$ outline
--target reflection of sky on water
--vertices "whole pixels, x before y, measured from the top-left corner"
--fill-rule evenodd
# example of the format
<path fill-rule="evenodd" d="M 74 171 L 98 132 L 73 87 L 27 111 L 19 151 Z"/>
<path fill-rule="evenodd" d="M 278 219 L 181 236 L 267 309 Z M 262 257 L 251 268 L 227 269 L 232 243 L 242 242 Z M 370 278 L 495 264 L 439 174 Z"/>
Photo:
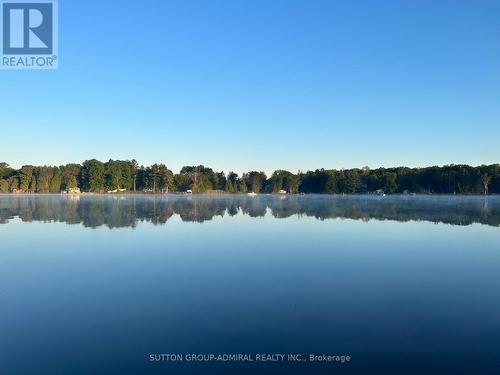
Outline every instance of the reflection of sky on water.
<path fill-rule="evenodd" d="M 53 197 L 43 204 L 35 203 L 36 211 L 29 213 L 29 205 L 17 205 L 9 222 L 0 226 L 0 298 L 2 305 L 0 312 L 0 361 L 7 373 L 72 373 L 77 374 L 121 372 L 126 373 L 159 374 L 201 370 L 194 365 L 148 363 L 148 353 L 234 352 L 243 353 L 340 353 L 352 355 L 350 367 L 335 367 L 335 372 L 373 373 L 374 368 L 383 373 L 495 373 L 500 341 L 500 304 L 499 300 L 500 232 L 497 226 L 475 223 L 468 225 L 436 224 L 428 220 L 437 217 L 463 224 L 470 213 L 474 221 L 489 220 L 497 215 L 495 198 L 485 217 L 480 198 L 473 197 L 458 205 L 446 205 L 452 212 L 428 211 L 426 204 L 410 205 L 400 210 L 390 201 L 346 201 L 344 206 L 335 199 L 313 198 L 308 206 L 300 205 L 301 196 L 290 202 L 263 196 L 264 205 L 245 197 L 210 200 L 202 197 L 146 198 L 134 199 L 94 198 L 98 208 L 83 207 L 89 197 L 81 197 L 74 207 L 63 197 Z M 203 370 L 253 373 L 287 371 L 297 367 L 222 367 L 214 363 Z M 332 373 L 332 365 L 311 365 L 311 372 Z M 372 216 L 378 220 L 350 220 Z M 92 231 L 80 224 L 96 226 Z M 5 200 L 0 209 L 5 216 Z M 399 214 L 406 221 L 396 221 Z"/>

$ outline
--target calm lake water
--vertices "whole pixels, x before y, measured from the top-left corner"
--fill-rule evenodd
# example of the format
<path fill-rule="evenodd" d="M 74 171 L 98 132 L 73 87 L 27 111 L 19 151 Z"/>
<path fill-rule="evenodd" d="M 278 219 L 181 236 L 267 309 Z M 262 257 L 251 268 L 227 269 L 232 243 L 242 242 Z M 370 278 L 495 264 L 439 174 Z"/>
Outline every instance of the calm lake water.
<path fill-rule="evenodd" d="M 0 196 L 0 374 L 140 374 L 211 373 L 484 374 L 500 374 L 500 197 L 340 196 L 224 196 L 218 197 L 196 196 Z M 310 354 L 350 355 L 350 362 L 243 362 L 235 363 L 151 362 L 149 354 L 246 353 L 253 355 L 261 353 Z"/>

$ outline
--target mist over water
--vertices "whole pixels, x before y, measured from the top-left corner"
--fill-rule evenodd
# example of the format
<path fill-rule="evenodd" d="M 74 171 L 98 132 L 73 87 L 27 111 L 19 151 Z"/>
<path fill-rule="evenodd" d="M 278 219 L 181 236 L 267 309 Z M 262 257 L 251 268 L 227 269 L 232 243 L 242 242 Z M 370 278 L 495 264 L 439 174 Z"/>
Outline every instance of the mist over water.
<path fill-rule="evenodd" d="M 498 373 L 500 344 L 500 250 L 500 196 L 256 196 L 118 196 L 0 195 L 0 363 L 6 374 L 83 374 L 106 373 L 158 374 L 175 373 L 326 373 L 373 374 Z M 353 358 L 349 363 L 199 363 L 148 361 L 151 353 L 262 353 L 343 354 Z"/>
<path fill-rule="evenodd" d="M 23 221 L 64 222 L 68 224 L 80 223 L 87 227 L 95 228 L 101 226 L 112 228 L 123 227 L 134 227 L 140 222 L 147 222 L 155 224 L 164 224 L 174 216 L 179 216 L 185 222 L 203 222 L 212 220 L 217 217 L 230 217 L 238 215 L 245 215 L 256 218 L 268 215 L 275 218 L 300 217 L 314 217 L 320 220 L 340 218 L 362 220 L 426 221 L 459 225 L 467 225 L 478 223 L 495 226 L 500 226 L 500 196 L 427 196 L 395 195 L 383 197 L 372 195 L 327 195 L 285 196 L 263 195 L 255 197 L 244 195 L 198 195 L 190 196 L 168 195 L 111 195 L 107 196 L 97 195 L 70 196 L 52 195 L 0 195 L 0 223 L 6 223 L 13 218 L 18 217 Z"/>

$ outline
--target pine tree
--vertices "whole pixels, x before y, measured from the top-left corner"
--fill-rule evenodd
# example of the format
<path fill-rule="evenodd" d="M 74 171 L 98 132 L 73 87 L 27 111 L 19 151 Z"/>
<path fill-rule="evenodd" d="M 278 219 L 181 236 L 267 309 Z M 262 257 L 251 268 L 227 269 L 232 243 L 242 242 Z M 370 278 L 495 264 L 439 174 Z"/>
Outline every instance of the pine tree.
<path fill-rule="evenodd" d="M 228 179 L 226 183 L 225 190 L 226 192 L 230 193 L 234 193 L 235 191 L 234 185 L 233 185 L 232 181 Z"/>
<path fill-rule="evenodd" d="M 247 191 L 247 187 L 245 181 L 243 179 L 239 179 L 238 182 L 238 191 L 241 193 L 246 193 Z"/>

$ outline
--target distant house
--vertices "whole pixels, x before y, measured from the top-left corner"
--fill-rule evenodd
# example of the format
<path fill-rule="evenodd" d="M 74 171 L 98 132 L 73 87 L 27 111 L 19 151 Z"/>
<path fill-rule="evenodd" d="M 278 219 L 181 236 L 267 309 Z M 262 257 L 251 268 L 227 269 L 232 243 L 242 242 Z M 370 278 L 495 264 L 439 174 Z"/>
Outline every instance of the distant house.
<path fill-rule="evenodd" d="M 12 193 L 16 194 L 20 194 L 24 192 L 20 189 L 17 189 L 15 187 L 12 191 Z"/>
<path fill-rule="evenodd" d="M 80 188 L 76 187 L 72 188 L 70 188 L 65 192 L 68 194 L 79 194 L 81 193 Z"/>
<path fill-rule="evenodd" d="M 107 191 L 107 193 L 115 193 L 124 192 L 127 190 L 125 189 L 121 189 L 120 188 L 116 189 Z"/>
<path fill-rule="evenodd" d="M 277 193 L 282 194 L 287 194 L 286 190 L 279 190 L 279 192 Z"/>
<path fill-rule="evenodd" d="M 192 194 L 193 193 L 192 190 L 188 189 L 187 191 L 186 189 L 186 194 Z"/>

